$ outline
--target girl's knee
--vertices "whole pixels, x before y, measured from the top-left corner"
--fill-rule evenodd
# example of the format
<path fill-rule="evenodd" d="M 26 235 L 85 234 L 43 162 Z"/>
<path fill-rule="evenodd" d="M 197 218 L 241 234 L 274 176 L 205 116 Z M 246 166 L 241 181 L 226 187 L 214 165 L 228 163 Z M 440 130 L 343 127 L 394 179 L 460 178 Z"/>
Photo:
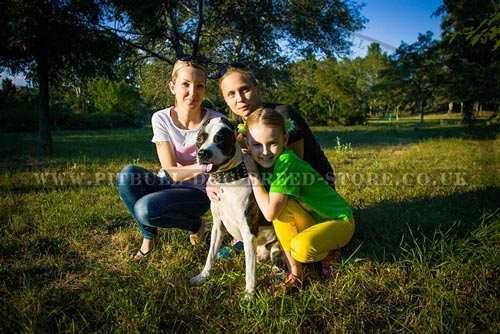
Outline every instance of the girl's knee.
<path fill-rule="evenodd" d="M 291 254 L 294 259 L 298 261 L 303 263 L 307 263 L 316 261 L 317 253 L 315 249 L 308 239 L 304 238 L 303 239 L 300 234 L 291 240 L 290 244 Z"/>

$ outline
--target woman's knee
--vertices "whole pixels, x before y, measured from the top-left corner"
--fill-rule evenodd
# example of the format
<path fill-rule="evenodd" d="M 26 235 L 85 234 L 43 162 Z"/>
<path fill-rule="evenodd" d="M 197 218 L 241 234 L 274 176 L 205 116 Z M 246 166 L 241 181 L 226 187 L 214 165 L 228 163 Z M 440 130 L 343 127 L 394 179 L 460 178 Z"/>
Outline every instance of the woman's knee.
<path fill-rule="evenodd" d="M 134 205 L 134 215 L 138 221 L 142 224 L 147 225 L 149 225 L 150 215 L 150 209 L 148 201 L 144 198 L 140 198 Z"/>
<path fill-rule="evenodd" d="M 128 165 L 122 168 L 122 169 L 117 175 L 116 183 L 118 187 L 121 187 L 130 186 L 138 182 L 141 174 L 140 169 L 140 167 L 133 165 Z"/>

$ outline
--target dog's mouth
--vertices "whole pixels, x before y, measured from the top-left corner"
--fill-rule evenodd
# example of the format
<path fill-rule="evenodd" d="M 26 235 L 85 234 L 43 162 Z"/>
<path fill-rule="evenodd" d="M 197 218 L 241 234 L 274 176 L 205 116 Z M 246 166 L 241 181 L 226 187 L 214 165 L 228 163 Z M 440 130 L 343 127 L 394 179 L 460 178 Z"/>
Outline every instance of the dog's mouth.
<path fill-rule="evenodd" d="M 214 167 L 212 163 L 202 163 L 204 164 L 200 164 L 203 173 L 208 173 L 212 172 L 214 168 L 212 167 Z"/>

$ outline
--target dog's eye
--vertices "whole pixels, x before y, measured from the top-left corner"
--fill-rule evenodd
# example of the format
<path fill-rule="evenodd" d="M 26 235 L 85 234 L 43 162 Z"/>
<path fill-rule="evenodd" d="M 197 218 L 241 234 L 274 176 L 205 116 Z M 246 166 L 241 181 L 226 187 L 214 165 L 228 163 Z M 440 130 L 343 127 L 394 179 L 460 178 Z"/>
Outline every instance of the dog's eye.
<path fill-rule="evenodd" d="M 200 133 L 197 137 L 197 143 L 200 144 L 204 142 L 207 136 L 207 134 L 205 133 Z"/>
<path fill-rule="evenodd" d="M 225 136 L 221 134 L 217 134 L 219 135 L 214 136 L 214 142 L 216 143 L 220 143 L 224 141 L 225 137 Z"/>

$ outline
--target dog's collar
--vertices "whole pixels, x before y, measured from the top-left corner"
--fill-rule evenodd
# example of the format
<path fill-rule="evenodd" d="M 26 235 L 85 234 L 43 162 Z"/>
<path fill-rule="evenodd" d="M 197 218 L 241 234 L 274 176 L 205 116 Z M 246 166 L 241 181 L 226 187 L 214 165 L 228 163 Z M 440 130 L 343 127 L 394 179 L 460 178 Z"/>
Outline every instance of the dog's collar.
<path fill-rule="evenodd" d="M 248 173 L 246 169 L 245 165 L 242 161 L 242 163 L 235 167 L 229 170 L 213 173 L 214 178 L 215 176 L 215 181 L 218 183 L 227 183 L 239 180 L 243 178 L 248 177 Z"/>

